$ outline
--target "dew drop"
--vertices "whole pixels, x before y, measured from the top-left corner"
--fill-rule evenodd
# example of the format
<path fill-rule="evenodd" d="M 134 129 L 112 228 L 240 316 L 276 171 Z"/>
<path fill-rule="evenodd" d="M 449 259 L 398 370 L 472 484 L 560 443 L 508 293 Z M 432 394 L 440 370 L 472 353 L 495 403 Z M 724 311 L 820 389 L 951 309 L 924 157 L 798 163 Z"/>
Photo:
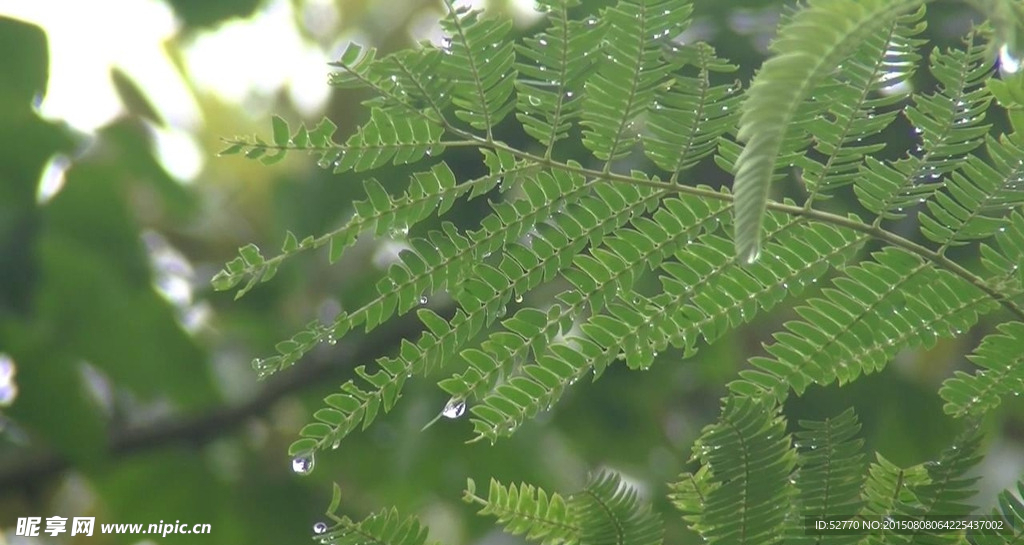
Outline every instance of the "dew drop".
<path fill-rule="evenodd" d="M 465 400 L 457 398 L 452 398 L 446 404 L 442 411 L 443 416 L 450 419 L 456 419 L 460 417 L 464 414 L 466 408 L 466 404 Z"/>
<path fill-rule="evenodd" d="M 1008 44 L 1003 44 L 999 50 L 999 70 L 1001 75 L 1009 75 L 1019 72 L 1021 68 L 1021 59 L 1016 57 L 1010 53 Z"/>
<path fill-rule="evenodd" d="M 298 455 L 292 459 L 292 469 L 296 474 L 305 476 L 311 474 L 315 465 L 315 459 L 313 453 L 309 451 L 309 453 Z"/>
<path fill-rule="evenodd" d="M 546 46 L 548 45 L 548 41 L 545 39 L 541 39 L 537 42 L 542 46 Z"/>
<path fill-rule="evenodd" d="M 324 522 L 320 521 L 313 525 L 313 532 L 318 535 L 321 534 L 326 533 L 328 529 L 328 525 Z"/>
<path fill-rule="evenodd" d="M 529 95 L 528 98 L 529 103 L 534 106 L 540 106 L 541 104 L 541 100 L 537 97 L 533 95 Z"/>
<path fill-rule="evenodd" d="M 516 295 L 514 299 L 516 303 L 522 303 L 523 301 L 523 297 L 520 293 L 520 295 Z"/>
<path fill-rule="evenodd" d="M 760 248 L 756 247 L 746 253 L 743 257 L 743 262 L 748 265 L 751 265 L 757 262 L 760 257 L 761 253 Z"/>
<path fill-rule="evenodd" d="M 425 295 L 421 295 L 419 299 L 420 306 L 421 305 L 426 305 L 428 301 L 428 297 Z"/>

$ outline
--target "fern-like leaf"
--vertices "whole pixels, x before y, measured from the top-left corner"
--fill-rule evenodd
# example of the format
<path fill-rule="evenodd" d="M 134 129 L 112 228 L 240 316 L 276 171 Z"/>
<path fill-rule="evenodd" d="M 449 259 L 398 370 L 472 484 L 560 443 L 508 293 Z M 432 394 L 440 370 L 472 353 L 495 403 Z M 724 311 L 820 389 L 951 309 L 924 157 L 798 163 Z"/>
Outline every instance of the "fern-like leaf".
<path fill-rule="evenodd" d="M 486 500 L 475 495 L 475 482 L 469 479 L 463 499 L 468 503 L 475 503 L 483 505 L 477 514 L 493 516 L 497 522 L 503 525 L 508 533 L 515 535 L 525 535 L 526 539 L 546 545 L 574 545 L 579 543 L 584 530 L 579 525 L 579 516 L 577 503 L 565 499 L 557 493 L 549 494 L 542 489 L 526 484 L 506 486 L 492 478 Z"/>
<path fill-rule="evenodd" d="M 796 478 L 801 508 L 801 515 L 798 526 L 807 527 L 811 521 L 826 520 L 845 520 L 862 510 L 861 490 L 864 482 L 863 440 L 856 438 L 861 426 L 851 408 L 839 415 L 821 422 L 815 421 L 801 421 L 800 426 L 804 429 L 795 433 L 799 468 Z M 815 536 L 805 532 L 799 532 L 792 541 L 799 543 L 810 542 L 836 544 L 858 542 L 861 536 L 849 535 Z"/>
<path fill-rule="evenodd" d="M 651 506 L 640 499 L 636 491 L 624 483 L 619 475 L 611 472 L 603 472 L 591 477 L 585 489 L 565 499 L 559 494 L 550 494 L 539 488 L 526 484 L 505 486 L 492 478 L 487 499 L 478 497 L 475 492 L 475 483 L 470 479 L 464 498 L 465 502 L 483 505 L 480 514 L 493 516 L 513 535 L 525 534 L 527 539 L 547 545 L 563 544 L 604 545 L 661 545 L 663 531 L 662 522 L 651 510 Z"/>
<path fill-rule="evenodd" d="M 662 522 L 658 516 L 652 512 L 650 504 L 641 501 L 636 490 L 626 485 L 616 473 L 604 472 L 593 477 L 583 491 L 573 495 L 571 502 L 575 504 L 578 515 L 578 524 L 582 529 L 580 541 L 587 545 L 661 545 L 664 530 Z"/>
<path fill-rule="evenodd" d="M 922 464 L 909 468 L 901 468 L 885 458 L 880 454 L 876 454 L 876 461 L 871 464 L 862 493 L 864 507 L 857 517 L 867 521 L 877 521 L 892 520 L 901 505 L 917 503 L 917 498 L 913 491 L 916 486 L 928 483 L 928 472 Z M 887 529 L 883 531 L 870 533 L 863 542 L 872 545 L 881 545 L 890 543 L 896 540 L 894 533 Z"/>
<path fill-rule="evenodd" d="M 694 447 L 694 457 L 709 468 L 714 486 L 709 488 L 697 526 L 707 543 L 752 544 L 773 543 L 781 538 L 790 502 L 797 492 L 790 478 L 797 460 L 796 451 L 792 449 L 784 420 L 777 406 L 743 397 L 731 397 L 726 399 L 719 421 L 705 428 Z"/>
<path fill-rule="evenodd" d="M 1024 390 L 1024 324 L 1017 322 L 1008 322 L 998 326 L 999 332 L 989 335 L 969 358 L 982 368 L 973 375 L 958 371 L 955 377 L 945 381 L 940 393 L 947 402 L 943 409 L 949 414 L 960 417 L 967 416 L 978 416 L 997 407 L 1002 398 L 1010 394 L 1017 395 Z"/>
<path fill-rule="evenodd" d="M 630 289 L 635 278 L 629 264 L 640 261 L 657 264 L 709 227 L 717 225 L 716 219 L 723 207 L 720 203 L 709 205 L 693 198 L 664 200 L 666 209 L 655 213 L 652 220 L 637 218 L 637 230 L 621 230 L 606 242 L 606 247 L 593 250 L 590 255 L 578 256 L 573 260 L 574 267 L 564 272 L 565 278 L 576 288 L 559 296 L 559 304 L 545 314 L 530 312 L 530 318 L 506 325 L 513 332 L 495 335 L 483 346 L 490 354 L 474 352 L 469 371 L 441 384 L 454 395 L 461 396 L 495 385 L 500 375 L 533 350 L 537 361 L 522 368 L 514 379 L 484 398 L 483 403 L 472 408 L 476 433 L 491 440 L 511 434 L 522 421 L 554 403 L 565 389 L 592 368 L 599 375 L 623 346 L 616 343 L 611 352 L 590 341 L 557 345 L 546 355 L 544 348 L 556 334 L 567 332 L 574 319 L 588 308 L 596 312 L 619 294 Z M 623 221 L 631 212 L 622 206 L 615 212 L 602 208 L 594 209 Z M 600 216 L 579 213 L 583 228 L 592 229 Z M 641 200 L 619 198 L 620 202 L 650 203 L 651 192 L 640 191 Z"/>
<path fill-rule="evenodd" d="M 965 39 L 965 50 L 933 51 L 930 61 L 931 72 L 940 83 L 940 91 L 932 96 L 915 95 L 914 105 L 905 111 L 906 116 L 922 139 L 918 154 L 902 160 L 888 163 L 868 157 L 855 186 L 855 192 L 863 205 L 882 219 L 898 219 L 904 216 L 906 209 L 925 201 L 942 186 L 944 176 L 959 166 L 959 159 L 982 144 L 990 126 L 982 123 L 991 98 L 984 84 L 991 71 L 982 45 L 977 34 L 973 33 Z"/>
<path fill-rule="evenodd" d="M 923 16 L 925 11 L 922 6 L 917 12 L 896 18 L 891 24 L 879 29 L 865 41 L 857 51 L 842 63 L 830 83 L 821 85 L 815 92 L 814 101 L 829 105 L 827 109 L 806 125 L 814 140 L 814 148 L 821 157 L 802 156 L 797 163 L 803 168 L 802 179 L 808 190 L 808 204 L 856 180 L 864 156 L 879 152 L 886 144 L 863 141 L 879 133 L 892 123 L 899 113 L 891 107 L 904 98 L 892 90 L 906 84 L 913 75 L 920 58 L 915 49 L 923 41 L 912 37 L 924 30 Z"/>
<path fill-rule="evenodd" d="M 1007 223 L 996 232 L 994 239 L 995 245 L 983 243 L 980 248 L 981 260 L 985 267 L 992 277 L 992 281 L 1013 293 L 1019 293 L 1024 285 L 1024 269 L 1019 262 L 1008 257 L 1024 251 L 1024 213 L 1014 212 L 1009 215 Z"/>
<path fill-rule="evenodd" d="M 441 22 L 442 27 L 448 34 L 443 50 L 442 75 L 451 83 L 452 101 L 456 108 L 455 116 L 476 129 L 486 131 L 489 138 L 492 130 L 515 106 L 512 96 L 516 72 L 514 67 L 515 53 L 513 43 L 505 38 L 512 26 L 511 21 L 480 17 L 482 12 L 464 7 L 456 7 L 451 0 L 445 0 L 449 12 Z"/>
<path fill-rule="evenodd" d="M 579 4 L 579 0 L 545 0 L 538 3 L 540 8 L 546 11 L 551 22 L 547 30 L 525 40 L 515 50 L 528 61 L 517 62 L 517 69 L 525 78 L 516 79 L 518 119 L 526 132 L 546 147 L 545 155 L 549 157 L 556 142 L 568 137 L 569 130 L 582 111 L 583 97 L 583 83 L 597 57 L 596 52 L 604 30 L 593 17 L 580 21 L 569 19 L 569 9 Z"/>
<path fill-rule="evenodd" d="M 343 88 L 363 88 L 371 90 L 377 95 L 366 102 L 367 106 L 385 110 L 394 114 L 417 117 L 427 122 L 448 125 L 443 111 L 451 99 L 450 90 L 453 82 L 437 75 L 444 56 L 440 50 L 433 48 L 422 48 L 397 52 L 381 59 L 376 57 L 376 50 L 351 43 L 346 48 L 337 61 L 329 63 L 342 70 L 331 73 L 329 81 L 332 86 Z"/>
<path fill-rule="evenodd" d="M 670 483 L 670 490 L 669 499 L 675 508 L 681 512 L 683 520 L 687 522 L 690 529 L 698 534 L 703 534 L 709 529 L 702 525 L 702 515 L 704 511 L 709 493 L 720 484 L 714 482 L 709 466 L 702 464 L 696 472 L 683 472 L 674 483 Z"/>
<path fill-rule="evenodd" d="M 675 75 L 668 84 L 658 89 L 649 113 L 646 128 L 651 133 L 643 138 L 644 150 L 647 156 L 676 180 L 680 172 L 691 167 L 716 149 L 719 138 L 734 129 L 740 98 L 738 81 L 723 85 L 712 85 L 712 74 L 733 72 L 738 68 L 717 58 L 712 47 L 703 43 L 679 47 L 673 45 L 670 54 L 673 63 L 696 69 L 696 76 Z"/>
<path fill-rule="evenodd" d="M 975 323 L 979 315 L 993 310 L 996 304 L 982 291 L 959 278 L 938 270 L 911 254 L 890 248 L 875 254 L 875 261 L 846 269 L 846 276 L 835 279 L 836 289 L 824 290 L 825 298 L 810 298 L 808 306 L 796 309 L 805 320 L 786 323 L 787 331 L 775 334 L 776 342 L 766 348 L 773 358 L 755 358 L 750 361 L 759 369 L 741 372 L 743 379 L 729 385 L 733 391 L 747 395 L 769 395 L 782 399 L 791 388 L 800 395 L 810 383 L 828 384 L 837 379 L 843 385 L 861 374 L 879 371 L 901 349 L 908 346 L 932 346 L 939 336 L 956 335 Z"/>
<path fill-rule="evenodd" d="M 974 510 L 968 501 L 974 494 L 973 485 L 980 477 L 966 476 L 983 457 L 979 454 L 980 436 L 976 430 L 968 430 L 966 434 L 943 452 L 939 459 L 924 465 L 928 479 L 911 487 L 915 502 L 901 502 L 897 505 L 896 516 L 901 519 L 915 521 L 938 520 L 957 520 L 965 518 Z M 897 537 L 906 539 L 906 542 L 935 544 L 940 543 L 962 543 L 964 531 L 929 531 L 924 528 Z"/>
<path fill-rule="evenodd" d="M 675 0 L 621 0 L 614 6 L 604 10 L 602 23 L 607 29 L 600 53 L 604 58 L 600 60 L 596 73 L 587 80 L 585 87 L 586 94 L 583 115 L 583 144 L 609 167 L 611 161 L 622 158 L 631 152 L 640 136 L 639 118 L 652 103 L 657 87 L 664 83 L 671 67 L 662 55 L 662 44 L 679 34 L 687 27 L 691 10 L 689 3 Z"/>
<path fill-rule="evenodd" d="M 738 159 L 734 185 L 736 222 L 735 235 L 737 254 L 743 261 L 752 262 L 759 256 L 761 229 L 773 171 L 787 130 L 799 106 L 817 85 L 879 28 L 884 28 L 901 14 L 921 4 L 923 0 L 820 0 L 810 2 L 782 27 L 772 49 L 774 56 L 765 62 L 750 87 L 740 120 L 739 139 L 747 143 Z"/>
<path fill-rule="evenodd" d="M 971 241 L 990 237 L 1006 224 L 1006 213 L 1024 203 L 1024 141 L 1015 134 L 998 140 L 987 138 L 986 149 L 992 161 L 988 163 L 976 156 L 970 156 L 961 163 L 958 171 L 953 172 L 945 186 L 946 191 L 936 193 L 935 198 L 926 204 L 930 213 L 918 215 L 923 234 L 944 248 L 966 244 Z"/>
<path fill-rule="evenodd" d="M 428 530 L 414 517 L 403 518 L 395 508 L 381 511 L 357 522 L 346 516 L 339 517 L 329 514 L 336 523 L 326 528 L 315 537 L 321 543 L 335 545 L 421 545 L 427 544 Z"/>

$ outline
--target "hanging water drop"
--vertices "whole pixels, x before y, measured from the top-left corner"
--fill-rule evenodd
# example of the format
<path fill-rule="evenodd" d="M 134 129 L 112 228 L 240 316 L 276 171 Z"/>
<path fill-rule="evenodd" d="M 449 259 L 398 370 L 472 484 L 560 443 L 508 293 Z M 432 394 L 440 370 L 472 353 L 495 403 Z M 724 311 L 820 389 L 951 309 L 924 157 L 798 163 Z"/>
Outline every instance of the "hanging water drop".
<path fill-rule="evenodd" d="M 514 299 L 516 303 L 522 303 L 523 301 L 523 297 L 521 294 L 517 294 Z"/>
<path fill-rule="evenodd" d="M 1003 44 L 999 50 L 999 70 L 1001 75 L 1005 76 L 1017 73 L 1021 67 L 1021 59 L 1016 57 L 1010 53 L 1008 44 Z"/>
<path fill-rule="evenodd" d="M 428 301 L 428 297 L 425 295 L 421 295 L 419 299 L 420 306 L 421 305 L 426 305 Z"/>
<path fill-rule="evenodd" d="M 750 265 L 754 264 L 759 258 L 761 254 L 760 248 L 754 248 L 750 251 L 744 256 L 743 261 L 745 264 Z"/>
<path fill-rule="evenodd" d="M 533 95 L 529 95 L 528 98 L 529 103 L 534 106 L 540 106 L 541 104 L 541 100 L 537 97 Z"/>
<path fill-rule="evenodd" d="M 313 532 L 318 535 L 321 534 L 326 533 L 328 529 L 328 525 L 325 522 L 321 521 L 313 524 Z"/>
<path fill-rule="evenodd" d="M 315 459 L 312 452 L 298 455 L 292 459 L 292 469 L 296 474 L 305 476 L 310 474 L 313 470 L 315 465 Z"/>
<path fill-rule="evenodd" d="M 443 416 L 450 419 L 456 419 L 460 417 L 464 414 L 466 408 L 466 404 L 465 400 L 457 398 L 452 398 L 446 404 L 442 411 Z"/>

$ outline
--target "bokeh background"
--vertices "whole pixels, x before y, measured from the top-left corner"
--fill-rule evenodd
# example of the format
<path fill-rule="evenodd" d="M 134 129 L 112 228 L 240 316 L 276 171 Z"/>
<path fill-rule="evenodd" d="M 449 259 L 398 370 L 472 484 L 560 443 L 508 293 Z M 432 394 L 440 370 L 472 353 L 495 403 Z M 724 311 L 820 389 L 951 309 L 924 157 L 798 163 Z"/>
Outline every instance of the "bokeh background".
<path fill-rule="evenodd" d="M 327 85 L 328 65 L 351 40 L 387 51 L 441 38 L 437 0 L 3 0 L 0 4 L 0 544 L 87 543 L 304 543 L 329 501 L 332 481 L 342 486 L 342 510 L 356 518 L 392 504 L 430 524 L 432 537 L 448 545 L 514 543 L 459 500 L 466 478 L 530 482 L 567 493 L 581 486 L 590 470 L 619 470 L 667 515 L 670 543 L 694 540 L 671 513 L 664 484 L 685 468 L 694 436 L 716 417 L 724 386 L 783 320 L 795 316 L 789 308 L 758 320 L 687 361 L 670 351 L 647 373 L 611 368 L 599 383 L 577 385 L 556 407 L 497 446 L 474 442 L 467 420 L 443 421 L 421 432 L 447 400 L 432 380 L 412 380 L 398 409 L 319 457 L 312 476 L 294 475 L 285 449 L 325 396 L 353 375 L 352 368 L 395 351 L 401 338 L 415 338 L 420 326 L 412 316 L 398 319 L 369 335 L 353 334 L 335 346 L 321 346 L 295 368 L 258 382 L 249 364 L 313 318 L 326 319 L 359 301 L 403 246 L 403 240 L 365 238 L 340 262 L 330 267 L 324 254 L 291 259 L 275 279 L 238 301 L 209 289 L 209 279 L 243 245 L 252 241 L 272 255 L 288 228 L 300 237 L 318 235 L 343 223 L 360 193 L 361 174 L 332 175 L 297 153 L 271 168 L 239 157 L 217 158 L 221 137 L 269 131 L 270 114 L 312 124 L 326 114 L 346 133 L 367 119 L 360 92 L 333 90 Z M 845 388 L 814 389 L 786 408 L 791 418 L 825 418 L 853 405 L 862 419 L 867 447 L 904 466 L 933 458 L 956 432 L 936 393 L 942 379 L 969 365 L 963 357 L 990 328 L 984 322 L 962 339 L 942 342 L 934 350 L 903 353 L 886 371 Z M 706 39 L 743 68 L 737 77 L 746 81 L 763 58 L 784 4 L 780 1 L 696 1 L 696 23 L 682 40 Z M 95 516 L 97 523 L 211 523 L 212 536 L 15 537 L 18 516 Z M 1024 404 L 1015 398 L 989 420 L 988 454 L 980 470 L 983 506 L 1024 472 Z M 957 3 L 937 3 L 929 16 L 928 37 L 940 44 L 952 44 L 978 16 Z M 531 0 L 492 0 L 473 3 L 515 18 L 520 33 L 543 23 Z M 482 171 L 477 155 L 455 151 L 445 157 L 462 177 Z M 474 200 L 447 216 L 464 227 L 473 227 L 487 210 Z M 372 174 L 390 188 L 400 187 L 411 169 L 388 167 Z M 693 183 L 729 183 L 705 164 L 692 175 Z M 503 125 L 499 138 L 527 146 L 521 131 Z M 451 302 L 439 297 L 427 303 L 443 314 L 451 313 Z M 607 2 L 585 0 L 580 10 L 594 12 Z M 930 85 L 924 73 L 914 85 Z M 904 138 L 898 127 L 887 138 Z"/>

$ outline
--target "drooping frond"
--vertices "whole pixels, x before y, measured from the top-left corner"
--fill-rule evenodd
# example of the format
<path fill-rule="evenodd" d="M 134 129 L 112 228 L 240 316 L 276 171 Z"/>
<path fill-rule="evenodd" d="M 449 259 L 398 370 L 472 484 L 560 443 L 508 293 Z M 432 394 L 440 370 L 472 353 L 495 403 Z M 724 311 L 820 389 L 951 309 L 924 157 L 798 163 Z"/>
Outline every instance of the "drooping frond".
<path fill-rule="evenodd" d="M 770 309 L 792 291 L 824 274 L 831 264 L 843 263 L 864 240 L 855 233 L 823 225 L 793 224 L 776 215 L 771 216 L 772 235 L 767 259 L 750 268 L 736 264 L 730 241 L 712 233 L 728 211 L 728 207 L 707 207 L 707 201 L 689 198 L 663 200 L 671 215 L 659 210 L 649 219 L 635 220 L 636 230 L 623 230 L 608 239 L 597 256 L 566 272 L 566 277 L 577 289 L 559 297 L 564 306 L 553 306 L 546 314 L 528 308 L 520 311 L 510 332 L 494 334 L 481 351 L 469 353 L 470 368 L 465 374 L 441 383 L 453 396 L 463 398 L 475 394 L 482 387 L 490 388 L 532 349 L 536 359 L 515 371 L 513 378 L 492 391 L 473 411 L 475 432 L 491 440 L 511 434 L 524 420 L 553 405 L 567 388 L 591 371 L 598 377 L 614 359 L 623 359 L 631 369 L 649 368 L 658 352 L 672 345 L 692 355 L 700 338 L 712 342 L 729 330 L 752 319 L 760 309 Z M 632 291 L 634 275 L 627 264 L 641 262 L 665 271 L 662 294 L 649 298 Z M 579 326 L 584 336 L 573 336 L 565 343 L 542 350 L 556 333 L 563 333 L 588 306 L 593 314 Z"/>
<path fill-rule="evenodd" d="M 1006 212 L 1024 204 L 1024 142 L 1016 133 L 998 140 L 987 138 L 986 149 L 991 160 L 987 162 L 976 156 L 970 156 L 960 163 L 959 169 L 952 173 L 945 185 L 945 191 L 940 191 L 927 204 L 929 214 L 922 214 L 918 216 L 923 234 L 944 248 L 966 244 L 971 241 L 990 237 L 1007 223 Z"/>
<path fill-rule="evenodd" d="M 486 396 L 481 404 L 472 409 L 476 433 L 491 440 L 511 434 L 523 421 L 557 401 L 563 390 L 591 369 L 599 375 L 623 346 L 611 344 L 614 350 L 609 351 L 596 344 L 579 339 L 544 350 L 555 335 L 567 333 L 573 321 L 588 309 L 596 313 L 620 294 L 630 290 L 635 277 L 630 263 L 645 262 L 654 267 L 706 229 L 715 228 L 724 207 L 721 203 L 709 203 L 690 197 L 661 201 L 665 208 L 654 213 L 650 219 L 639 218 L 633 219 L 635 229 L 621 229 L 588 255 L 575 256 L 572 267 L 563 273 L 574 289 L 558 296 L 558 303 L 545 313 L 525 309 L 505 324 L 507 331 L 495 334 L 481 346 L 485 350 L 464 354 L 471 365 L 466 372 L 440 384 L 454 396 L 464 397 L 488 392 L 513 365 L 523 360 L 532 349 L 536 361 L 519 369 L 515 377 Z M 586 226 L 595 224 L 594 220 L 581 215 Z M 622 223 L 631 215 L 628 211 L 621 218 Z M 620 203 L 632 202 L 619 196 Z"/>
<path fill-rule="evenodd" d="M 845 275 L 834 280 L 835 287 L 824 290 L 825 298 L 813 298 L 796 310 L 804 320 L 785 323 L 787 331 L 775 334 L 776 342 L 766 347 L 772 358 L 752 358 L 751 363 L 759 369 L 741 372 L 742 380 L 730 384 L 732 391 L 749 395 L 768 395 L 784 400 L 790 389 L 800 395 L 810 383 L 825 385 L 837 380 L 843 385 L 861 374 L 875 372 L 883 368 L 898 351 L 909 346 L 932 346 L 938 337 L 956 335 L 975 323 L 979 315 L 992 311 L 997 305 L 986 293 L 958 277 L 936 269 L 927 262 L 902 250 L 889 248 L 873 255 L 876 260 L 845 269 Z"/>
<path fill-rule="evenodd" d="M 697 71 L 696 75 L 676 75 L 666 84 L 658 89 L 647 117 L 646 130 L 650 133 L 643 138 L 644 150 L 647 156 L 676 180 L 680 172 L 691 167 L 715 150 L 720 137 L 734 129 L 741 96 L 738 82 L 722 85 L 712 84 L 712 74 L 733 72 L 738 68 L 716 57 L 714 48 L 704 43 L 682 46 L 673 46 L 669 53 L 673 64 L 681 64 L 684 69 L 691 67 Z"/>
<path fill-rule="evenodd" d="M 640 500 L 636 490 L 625 484 L 619 475 L 611 472 L 603 472 L 593 477 L 584 490 L 573 495 L 571 500 L 578 515 L 578 524 L 582 529 L 580 542 L 587 545 L 661 545 L 664 530 L 662 521 L 651 509 L 651 505 Z"/>
<path fill-rule="evenodd" d="M 796 451 L 792 449 L 784 418 L 780 415 L 778 406 L 741 397 L 728 397 L 719 420 L 705 428 L 694 446 L 694 457 L 709 468 L 712 483 L 701 487 L 707 492 L 696 527 L 707 542 L 713 544 L 761 544 L 774 543 L 781 538 L 790 503 L 797 492 L 790 478 L 797 459 Z"/>
<path fill-rule="evenodd" d="M 746 144 L 738 159 L 734 190 L 736 196 L 735 211 L 735 237 L 737 253 L 741 260 L 751 262 L 757 259 L 760 249 L 761 228 L 773 172 L 786 133 L 798 109 L 814 88 L 878 29 L 887 27 L 897 17 L 921 4 L 924 0 L 819 0 L 809 2 L 782 27 L 772 47 L 773 57 L 764 63 L 751 85 L 743 109 L 738 136 Z"/>
<path fill-rule="evenodd" d="M 601 49 L 594 53 L 604 56 L 598 60 L 597 71 L 586 81 L 583 116 L 583 143 L 598 158 L 610 162 L 628 155 L 640 137 L 640 117 L 652 103 L 657 87 L 664 83 L 671 67 L 662 54 L 663 44 L 683 31 L 688 24 L 691 7 L 689 3 L 676 0 L 620 0 L 616 5 L 603 11 L 601 24 L 606 28 Z"/>
<path fill-rule="evenodd" d="M 984 47 L 973 32 L 965 40 L 965 48 L 945 51 L 933 50 L 930 60 L 930 71 L 940 83 L 940 92 L 930 96 L 921 94 L 914 95 L 914 105 L 905 110 L 905 114 L 922 140 L 916 154 L 890 164 L 868 156 L 855 185 L 855 191 L 862 204 L 881 219 L 898 219 L 904 216 L 905 209 L 925 201 L 942 186 L 943 176 L 959 167 L 961 158 L 982 144 L 990 126 L 983 123 L 991 97 L 984 84 L 990 73 Z"/>
<path fill-rule="evenodd" d="M 816 157 L 807 156 L 801 157 L 798 164 L 803 168 L 802 179 L 808 191 L 808 202 L 813 202 L 839 188 L 852 183 L 856 178 L 863 158 L 884 148 L 886 144 L 863 142 L 885 129 L 899 114 L 892 106 L 905 98 L 897 90 L 913 76 L 920 57 L 915 50 L 923 40 L 913 38 L 924 29 L 924 6 L 915 13 L 900 16 L 868 37 L 855 53 L 842 63 L 828 83 L 820 86 L 815 92 L 814 101 L 827 104 L 827 108 L 811 122 L 806 124 L 814 139 L 814 148 L 820 155 Z"/>
<path fill-rule="evenodd" d="M 445 39 L 440 76 L 446 78 L 451 84 L 452 102 L 456 107 L 455 115 L 475 129 L 485 131 L 489 137 L 492 130 L 515 106 L 512 96 L 516 78 L 514 45 L 505 38 L 512 26 L 512 21 L 505 19 L 481 18 L 481 12 L 467 7 L 455 7 L 453 0 L 444 0 L 449 12 L 441 21 L 442 27 L 448 35 Z"/>
<path fill-rule="evenodd" d="M 583 100 L 583 83 L 597 57 L 598 46 L 605 28 L 593 17 L 580 21 L 570 19 L 568 9 L 579 4 L 579 0 L 542 0 L 537 5 L 547 13 L 550 24 L 547 30 L 518 44 L 516 50 L 526 60 L 516 63 L 517 70 L 525 77 L 516 80 L 518 118 L 526 132 L 546 148 L 545 154 L 549 157 L 556 142 L 568 137 L 568 133 L 574 122 L 581 115 Z"/>
<path fill-rule="evenodd" d="M 798 526 L 806 526 L 810 521 L 827 520 L 845 520 L 862 510 L 861 490 L 864 482 L 863 440 L 856 438 L 861 426 L 851 408 L 835 417 L 822 421 L 800 421 L 802 430 L 795 433 L 799 469 L 796 475 L 796 485 L 799 490 L 800 517 Z M 836 535 L 822 541 L 829 544 L 852 543 L 859 541 L 861 536 L 853 535 Z M 816 536 L 798 531 L 793 541 L 800 543 L 818 542 Z"/>
<path fill-rule="evenodd" d="M 333 327 L 349 329 L 361 322 L 379 323 L 384 313 L 419 304 L 429 289 L 446 289 L 457 297 L 461 308 L 449 322 L 422 308 L 418 315 L 427 328 L 416 343 L 405 341 L 398 357 L 380 358 L 374 372 L 358 366 L 355 371 L 374 388 L 366 391 L 346 382 L 340 395 L 350 397 L 341 408 L 327 399 L 329 405 L 342 412 L 341 419 L 329 411 L 330 420 L 317 419 L 329 426 L 304 429 L 302 447 L 322 448 L 340 440 L 362 421 L 364 427 L 371 423 L 380 405 L 386 413 L 392 408 L 407 377 L 414 374 L 428 374 L 448 363 L 484 328 L 503 314 L 514 293 L 522 293 L 547 280 L 569 263 L 570 254 L 559 251 L 556 247 L 584 243 L 592 237 L 598 237 L 629 215 L 618 211 L 586 230 L 571 231 L 571 239 L 557 239 L 550 245 L 542 234 L 535 235 L 533 249 L 511 245 L 566 202 L 587 203 L 582 197 L 589 188 L 582 178 L 558 173 L 555 177 L 544 176 L 524 181 L 525 188 L 537 183 L 543 190 L 523 192 L 531 197 L 503 206 L 496 203 L 496 215 L 483 221 L 483 228 L 464 237 L 448 224 L 443 233 L 431 233 L 429 240 L 413 240 L 412 250 L 400 254 L 401 262 L 391 266 L 389 277 L 379 282 L 379 296 L 361 308 L 339 317 Z M 495 268 L 481 262 L 488 254 L 504 246 L 516 249 Z M 644 203 L 650 192 L 633 190 L 619 194 L 622 198 Z M 465 400 L 466 391 L 454 390 L 452 395 Z M 564 216 L 566 222 L 574 221 L 572 213 Z M 606 194 L 612 188 L 602 188 L 599 193 Z M 295 351 L 286 357 L 294 362 Z"/>
<path fill-rule="evenodd" d="M 999 332 L 988 335 L 969 358 L 981 368 L 972 375 L 958 371 L 956 376 L 945 381 L 940 393 L 947 402 L 944 407 L 944 411 L 957 417 L 970 416 L 979 416 L 995 408 L 1004 397 L 1011 394 L 1017 397 L 1024 389 L 1024 322 L 1006 322 L 998 327 Z"/>
<path fill-rule="evenodd" d="M 493 516 L 499 524 L 503 525 L 508 533 L 515 535 L 524 535 L 527 540 L 538 542 L 542 545 L 576 545 L 580 542 L 583 529 L 580 525 L 580 515 L 577 511 L 579 502 L 568 501 L 556 493 L 549 494 L 540 488 L 527 484 L 505 486 L 491 478 L 487 499 L 477 497 L 474 482 L 470 478 L 463 499 L 468 503 L 475 503 L 483 505 L 477 514 Z"/>
<path fill-rule="evenodd" d="M 572 264 L 573 256 L 587 244 L 599 243 L 611 232 L 622 227 L 632 216 L 650 208 L 657 200 L 660 194 L 646 189 L 597 185 L 594 194 L 569 205 L 549 222 L 538 226 L 527 242 L 510 244 L 507 255 L 497 267 L 510 278 L 509 287 L 517 292 L 517 297 L 541 283 L 550 281 Z M 468 366 L 465 371 L 441 382 L 441 386 L 453 396 L 463 399 L 480 397 L 487 393 L 512 366 L 524 359 L 530 350 L 538 354 L 554 336 L 568 327 L 576 313 L 581 311 L 583 302 L 576 300 L 569 304 L 563 300 L 544 312 L 526 307 L 502 323 L 507 332 L 493 334 L 477 348 L 461 353 Z M 601 199 L 611 199 L 620 206 L 607 207 L 600 204 Z"/>
<path fill-rule="evenodd" d="M 650 365 L 653 354 L 672 346 L 683 350 L 686 355 L 692 355 L 701 339 L 710 344 L 732 329 L 751 320 L 762 310 L 768 311 L 791 293 L 796 293 L 828 271 L 830 265 L 843 264 L 863 242 L 863 238 L 850 231 L 785 218 L 775 214 L 769 214 L 766 224 L 768 233 L 764 260 L 752 265 L 744 266 L 736 262 L 731 242 L 719 233 L 705 237 L 675 254 L 675 260 L 662 266 L 662 293 L 633 305 L 635 309 L 647 316 L 642 325 L 625 335 L 635 340 L 618 339 L 630 368 L 645 368 Z"/>

